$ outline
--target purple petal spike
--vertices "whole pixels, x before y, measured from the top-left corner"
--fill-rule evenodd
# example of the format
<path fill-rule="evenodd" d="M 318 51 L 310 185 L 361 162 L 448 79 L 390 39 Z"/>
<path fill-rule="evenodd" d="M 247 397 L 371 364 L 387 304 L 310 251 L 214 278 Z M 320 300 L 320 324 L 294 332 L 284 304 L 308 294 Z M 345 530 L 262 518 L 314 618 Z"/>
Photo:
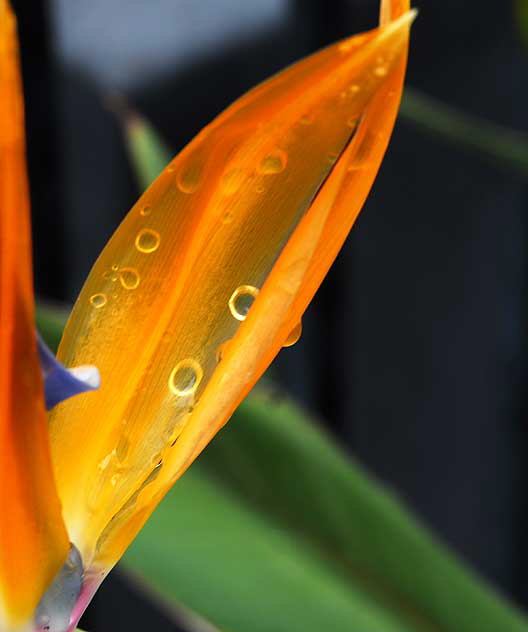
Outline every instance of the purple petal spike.
<path fill-rule="evenodd" d="M 44 383 L 45 391 L 46 408 L 49 410 L 62 401 L 68 398 L 81 393 L 99 388 L 100 384 L 100 377 L 98 369 L 94 366 L 90 365 L 85 365 L 77 367 L 71 369 L 67 369 L 57 361 L 54 355 L 39 335 L 37 335 L 39 355 Z"/>

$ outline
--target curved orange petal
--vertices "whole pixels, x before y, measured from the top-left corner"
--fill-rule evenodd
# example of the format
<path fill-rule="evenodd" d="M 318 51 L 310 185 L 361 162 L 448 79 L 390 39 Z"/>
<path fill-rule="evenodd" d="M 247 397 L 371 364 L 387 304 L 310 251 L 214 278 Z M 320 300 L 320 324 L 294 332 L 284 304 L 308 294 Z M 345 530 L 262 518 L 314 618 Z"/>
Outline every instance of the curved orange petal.
<path fill-rule="evenodd" d="M 64 562 L 69 546 L 52 475 L 41 375 L 36 346 L 32 281 L 29 203 L 25 168 L 23 104 L 19 73 L 15 18 L 6 1 L 2 0 L 0 6 L 0 323 L 1 338 L 0 359 L 0 525 L 0 628 L 4 630 L 31 619 L 35 608 L 46 587 Z"/>
<path fill-rule="evenodd" d="M 297 63 L 246 94 L 203 130 L 172 162 L 136 204 L 98 259 L 79 297 L 61 343 L 59 357 L 66 365 L 96 363 L 102 372 L 102 390 L 61 404 L 52 415 L 51 430 L 53 455 L 65 516 L 74 543 L 80 548 L 86 564 L 107 567 L 113 565 L 164 493 L 210 440 L 272 360 L 300 318 L 352 224 L 371 185 L 386 146 L 398 106 L 412 12 L 384 27 L 344 40 Z"/>

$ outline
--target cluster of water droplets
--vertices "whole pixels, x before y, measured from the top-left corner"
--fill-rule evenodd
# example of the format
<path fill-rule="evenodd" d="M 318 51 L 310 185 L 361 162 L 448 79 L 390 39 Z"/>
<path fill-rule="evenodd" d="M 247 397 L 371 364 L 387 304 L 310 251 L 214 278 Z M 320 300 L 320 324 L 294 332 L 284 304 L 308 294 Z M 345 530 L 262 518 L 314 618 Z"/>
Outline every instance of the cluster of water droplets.
<path fill-rule="evenodd" d="M 168 443 L 173 446 L 172 435 L 177 437 L 180 427 L 192 410 L 198 396 L 197 392 L 203 381 L 205 368 L 196 357 L 184 357 L 175 364 L 166 377 L 169 395 L 181 400 L 181 409 L 175 427 L 170 429 Z M 268 179 L 285 171 L 288 166 L 288 154 L 283 148 L 275 147 L 258 161 L 252 177 L 252 185 L 256 193 L 262 193 L 266 190 Z M 235 207 L 229 207 L 229 197 L 238 193 L 243 185 L 247 184 L 249 176 L 242 168 L 234 166 L 227 169 L 220 180 L 220 188 L 227 201 L 225 210 L 219 215 L 219 221 L 226 226 L 236 219 Z M 248 283 L 236 287 L 226 299 L 226 306 L 232 318 L 240 322 L 244 321 L 260 291 L 255 285 Z M 133 244 L 136 251 L 142 255 L 149 257 L 159 249 L 162 240 L 159 232 L 148 225 L 153 208 L 146 204 L 139 208 L 139 214 L 146 222 L 135 235 Z M 167 169 L 180 192 L 186 195 L 194 194 L 199 188 L 202 175 L 200 163 L 191 158 L 180 169 L 170 164 Z M 105 280 L 120 284 L 123 290 L 132 291 L 140 287 L 141 277 L 137 268 L 115 264 L 103 274 Z M 98 464 L 102 473 L 109 468 L 113 472 L 109 482 L 115 487 L 120 476 L 120 467 L 127 459 L 128 443 L 124 440 Z M 105 307 L 110 299 L 118 297 L 110 291 L 109 295 L 102 292 L 90 296 L 90 304 L 97 310 Z M 161 453 L 157 453 L 152 460 L 153 469 L 140 486 L 138 492 L 154 479 L 162 466 Z M 285 340 L 284 346 L 291 346 L 299 340 L 303 328 L 300 320 Z M 350 100 L 362 90 L 358 84 L 350 84 L 339 96 L 339 100 Z M 314 112 L 308 111 L 299 120 L 299 126 L 314 126 L 318 121 Z M 228 338 L 217 347 L 215 358 L 217 364 L 221 362 L 232 339 Z M 353 134 L 358 124 L 358 116 L 352 116 L 345 122 Z M 325 160 L 332 166 L 340 156 L 337 152 L 329 152 Z"/>

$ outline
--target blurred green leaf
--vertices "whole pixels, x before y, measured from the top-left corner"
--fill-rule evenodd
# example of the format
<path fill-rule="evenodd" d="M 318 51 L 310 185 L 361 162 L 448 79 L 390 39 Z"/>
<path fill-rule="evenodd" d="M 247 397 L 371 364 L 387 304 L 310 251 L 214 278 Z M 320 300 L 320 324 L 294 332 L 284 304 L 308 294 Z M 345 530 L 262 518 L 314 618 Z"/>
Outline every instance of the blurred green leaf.
<path fill-rule="evenodd" d="M 460 146 L 476 151 L 490 160 L 496 165 L 516 171 L 524 176 L 528 176 L 528 134 L 501 126 L 466 114 L 418 91 L 407 87 L 404 94 L 400 111 L 401 117 L 412 123 L 424 131 L 435 135 L 441 140 L 446 140 Z M 528 5 L 528 0 L 524 3 Z"/>
<path fill-rule="evenodd" d="M 123 563 L 166 600 L 184 604 L 223 630 L 234 632 L 350 631 L 356 632 L 528 632 L 528 623 L 522 614 L 478 579 L 408 513 L 401 503 L 374 481 L 354 461 L 346 457 L 314 422 L 292 403 L 273 392 L 253 392 L 239 408 L 232 420 L 167 496 L 127 552 Z M 60 317 L 49 310 L 40 313 L 48 333 L 56 327 Z"/>
<path fill-rule="evenodd" d="M 368 477 L 357 464 L 347 458 L 297 406 L 272 394 L 257 392 L 246 399 L 223 432 L 175 487 L 155 513 L 125 556 L 125 562 L 168 598 L 176 598 L 221 627 L 226 626 L 233 632 L 351 630 L 361 632 L 425 631 L 487 632 L 528 630 L 528 623 L 522 616 L 475 577 L 409 515 L 397 499 Z"/>
<path fill-rule="evenodd" d="M 35 315 L 37 328 L 48 345 L 53 351 L 57 350 L 69 312 L 66 308 L 52 305 L 40 302 L 36 306 L 36 311 Z"/>
<path fill-rule="evenodd" d="M 146 189 L 168 164 L 173 156 L 166 144 L 160 138 L 148 121 L 126 106 L 119 109 L 121 113 L 119 117 L 124 127 L 126 142 L 141 190 Z"/>
<path fill-rule="evenodd" d="M 516 6 L 516 15 L 517 21 L 520 31 L 522 37 L 526 46 L 528 46 L 528 0 L 516 0 L 515 4 Z"/>

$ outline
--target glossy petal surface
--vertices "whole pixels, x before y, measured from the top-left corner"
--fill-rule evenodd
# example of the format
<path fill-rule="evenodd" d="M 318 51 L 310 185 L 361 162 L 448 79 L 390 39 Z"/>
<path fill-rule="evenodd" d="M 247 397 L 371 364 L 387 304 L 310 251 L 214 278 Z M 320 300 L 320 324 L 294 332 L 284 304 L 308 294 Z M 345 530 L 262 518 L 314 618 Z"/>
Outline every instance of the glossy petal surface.
<path fill-rule="evenodd" d="M 203 130 L 171 163 L 129 213 L 97 261 L 79 297 L 66 330 L 57 357 L 67 365 L 94 363 L 100 367 L 103 384 L 101 390 L 61 404 L 52 412 L 51 431 L 54 461 L 68 528 L 87 565 L 112 566 L 163 495 L 228 418 L 294 330 L 353 223 L 370 188 L 386 148 L 399 103 L 412 13 L 402 15 L 396 4 L 384 8 L 385 26 L 335 44 L 288 68 L 242 97 Z"/>
<path fill-rule="evenodd" d="M 43 592 L 66 558 L 69 546 L 54 485 L 49 451 L 46 414 L 34 324 L 28 189 L 25 170 L 23 104 L 18 65 L 15 19 L 7 3 L 3 0 L 0 4 L 0 276 L 0 481 L 0 629 L 7 630 L 30 619 Z"/>

